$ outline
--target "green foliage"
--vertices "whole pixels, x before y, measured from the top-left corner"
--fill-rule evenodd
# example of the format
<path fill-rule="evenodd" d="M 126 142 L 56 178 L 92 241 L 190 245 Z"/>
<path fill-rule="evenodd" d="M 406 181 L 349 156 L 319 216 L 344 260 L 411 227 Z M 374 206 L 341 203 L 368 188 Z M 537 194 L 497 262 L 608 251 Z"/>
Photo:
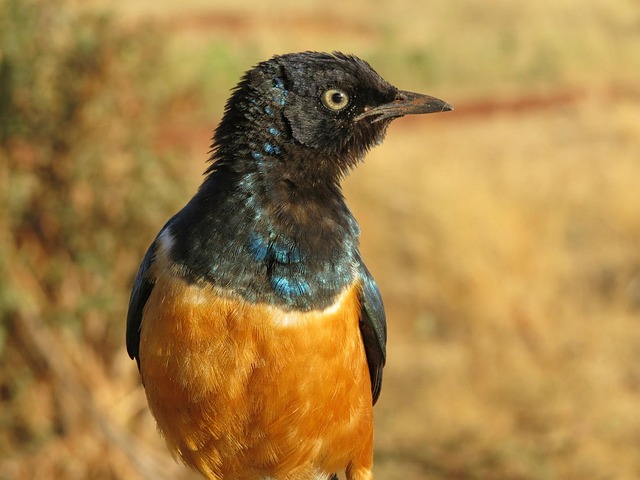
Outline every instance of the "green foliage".
<path fill-rule="evenodd" d="M 0 432 L 0 459 L 34 451 L 64 433 L 65 415 L 58 411 L 57 388 L 37 356 L 32 355 L 28 339 L 20 330 L 20 319 L 30 316 L 57 331 L 109 367 L 122 350 L 126 309 L 134 269 L 156 231 L 176 205 L 174 199 L 182 197 L 176 178 L 177 163 L 170 157 L 154 151 L 152 143 L 158 136 L 157 127 L 171 98 L 159 82 L 165 56 L 161 40 L 149 27 L 124 28 L 108 16 L 78 13 L 61 0 L 0 0 Z"/>
<path fill-rule="evenodd" d="M 61 1 L 37 0 L 0 0 L 0 225 L 0 313 L 2 320 L 0 339 L 5 339 L 10 318 L 25 311 L 40 316 L 43 320 L 82 334 L 105 357 L 115 352 L 115 345 L 120 345 L 133 259 L 141 254 L 152 239 L 149 234 L 175 206 L 170 199 L 175 198 L 174 167 L 172 160 L 153 151 L 151 144 L 162 107 L 167 101 L 157 83 L 163 55 L 160 39 L 150 28 L 117 29 L 114 20 L 104 15 L 75 13 Z M 153 197 L 154 208 L 145 207 Z"/>

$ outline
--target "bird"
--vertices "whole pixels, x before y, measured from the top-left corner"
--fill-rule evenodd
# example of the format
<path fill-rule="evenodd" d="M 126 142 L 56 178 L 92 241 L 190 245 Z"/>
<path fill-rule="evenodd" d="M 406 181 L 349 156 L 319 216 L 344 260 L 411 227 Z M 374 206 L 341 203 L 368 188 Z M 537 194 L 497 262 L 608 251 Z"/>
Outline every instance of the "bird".
<path fill-rule="evenodd" d="M 210 156 L 202 184 L 191 200 L 163 226 L 146 253 L 133 282 L 126 323 L 126 345 L 129 356 L 136 360 L 151 413 L 172 454 L 209 480 L 327 480 L 331 479 L 368 480 L 373 478 L 373 406 L 379 397 L 386 356 L 387 323 L 381 294 L 359 251 L 360 228 L 345 202 L 340 183 L 374 145 L 380 144 L 391 121 L 404 115 L 451 111 L 450 104 L 431 96 L 400 90 L 383 79 L 366 61 L 350 54 L 305 51 L 274 56 L 247 71 L 233 90 L 212 139 Z"/>

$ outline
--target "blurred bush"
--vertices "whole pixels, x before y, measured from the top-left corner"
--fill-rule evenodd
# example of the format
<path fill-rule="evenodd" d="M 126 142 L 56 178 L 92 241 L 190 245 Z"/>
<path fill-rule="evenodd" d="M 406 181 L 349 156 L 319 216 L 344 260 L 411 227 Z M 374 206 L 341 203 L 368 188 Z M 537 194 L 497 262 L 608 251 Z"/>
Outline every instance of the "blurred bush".
<path fill-rule="evenodd" d="M 163 53 L 162 39 L 151 27 L 119 28 L 110 16 L 82 13 L 57 0 L 0 0 L 0 433 L 0 459 L 16 451 L 30 451 L 49 436 L 64 433 L 48 388 L 38 391 L 38 385 L 47 384 L 47 369 L 30 352 L 28 341 L 19 335 L 21 318 L 30 317 L 90 349 L 108 370 L 115 354 L 122 354 L 123 327 L 133 267 L 152 239 L 149 235 L 175 206 L 170 200 L 176 198 L 176 162 L 166 155 L 157 156 L 152 144 L 162 108 L 170 101 L 160 85 Z M 37 408 L 50 413 L 43 416 L 29 410 L 27 397 L 40 391 Z"/>

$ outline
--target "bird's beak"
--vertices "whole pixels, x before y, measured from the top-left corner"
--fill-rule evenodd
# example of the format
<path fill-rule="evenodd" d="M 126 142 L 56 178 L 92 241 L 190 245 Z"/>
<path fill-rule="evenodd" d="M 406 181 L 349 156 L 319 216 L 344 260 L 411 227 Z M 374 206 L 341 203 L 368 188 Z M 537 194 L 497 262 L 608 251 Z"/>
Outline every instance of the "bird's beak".
<path fill-rule="evenodd" d="M 377 122 L 386 119 L 399 117 L 412 114 L 425 114 L 449 111 L 454 110 L 452 106 L 446 102 L 437 98 L 428 95 L 405 91 L 398 91 L 394 100 L 390 102 L 374 107 L 370 108 L 355 118 L 356 121 L 372 116 L 376 117 L 372 122 Z"/>

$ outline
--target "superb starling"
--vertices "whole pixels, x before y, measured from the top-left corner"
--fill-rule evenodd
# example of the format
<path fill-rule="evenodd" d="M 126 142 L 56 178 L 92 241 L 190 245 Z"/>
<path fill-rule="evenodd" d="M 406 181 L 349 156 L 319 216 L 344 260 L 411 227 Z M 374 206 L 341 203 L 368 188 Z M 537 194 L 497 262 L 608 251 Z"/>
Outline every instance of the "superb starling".
<path fill-rule="evenodd" d="M 437 98 L 396 89 L 377 74 L 367 62 L 349 54 L 305 52 L 273 57 L 248 71 L 233 92 L 213 139 L 211 162 L 199 191 L 161 230 L 145 256 L 136 277 L 127 317 L 127 350 L 138 363 L 150 408 L 171 451 L 209 479 L 276 480 L 329 479 L 340 473 L 350 480 L 372 479 L 373 454 L 372 407 L 379 395 L 385 358 L 386 322 L 381 296 L 358 251 L 359 226 L 346 205 L 339 182 L 361 159 L 371 147 L 381 142 L 391 121 L 404 115 L 448 111 L 452 107 Z"/>

